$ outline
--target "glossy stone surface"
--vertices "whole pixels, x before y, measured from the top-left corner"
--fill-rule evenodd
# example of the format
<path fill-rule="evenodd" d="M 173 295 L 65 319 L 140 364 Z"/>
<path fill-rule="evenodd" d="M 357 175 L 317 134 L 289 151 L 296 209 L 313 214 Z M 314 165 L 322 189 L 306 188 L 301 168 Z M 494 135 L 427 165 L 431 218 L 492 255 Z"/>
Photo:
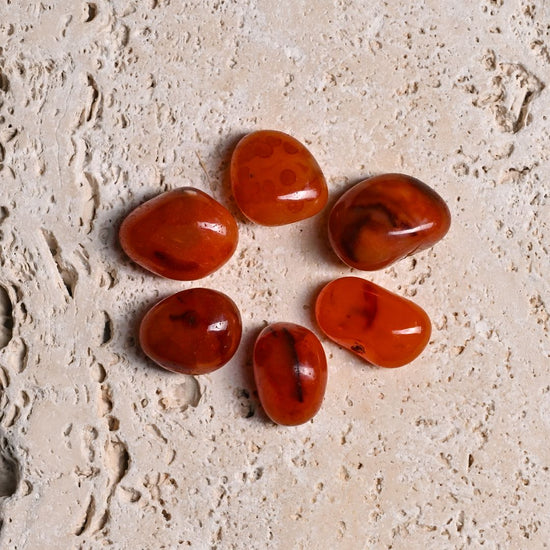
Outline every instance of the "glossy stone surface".
<path fill-rule="evenodd" d="M 246 217 L 259 224 L 271 226 L 284 225 L 308 218 L 318 213 L 326 204 L 328 196 L 326 181 L 318 164 L 310 152 L 296 139 L 284 133 L 270 130 L 262 130 L 247 135 L 238 143 L 233 153 L 231 163 L 231 181 L 233 194 L 238 205 Z"/>
<path fill-rule="evenodd" d="M 218 269 L 231 257 L 236 248 L 238 240 L 238 231 L 235 219 L 227 209 L 206 193 L 191 187 L 185 187 L 164 193 L 140 205 L 125 218 L 119 232 L 121 246 L 129 257 L 144 268 L 164 277 L 179 280 L 195 280 L 206 276 Z"/>
<path fill-rule="evenodd" d="M 229 361 L 236 351 L 241 338 L 242 328 L 240 313 L 233 301 L 223 293 L 205 288 L 194 288 L 179 292 L 161 301 L 151 308 L 141 322 L 139 334 L 140 343 L 143 350 L 150 358 L 162 367 L 175 372 L 194 375 L 205 374 L 216 370 Z"/>
<path fill-rule="evenodd" d="M 276 423 L 284 425 L 298 425 L 309 421 L 320 409 L 324 396 L 327 380 L 327 364 L 324 350 L 317 336 L 302 326 L 290 323 L 275 323 L 262 330 L 255 343 L 253 360 L 254 366 L 254 373 L 260 401 L 267 415 Z"/>
<path fill-rule="evenodd" d="M 320 328 L 332 340 L 351 351 L 369 363 L 383 367 L 400 367 L 412 361 L 422 352 L 429 340 L 431 332 L 431 322 L 424 310 L 414 303 L 364 279 L 353 277 L 343 277 L 328 283 L 321 291 L 316 301 L 315 314 Z"/>
<path fill-rule="evenodd" d="M 445 202 L 435 191 L 419 180 L 403 174 L 386 174 L 370 178 L 359 183 L 344 193 L 332 208 L 329 219 L 329 240 L 334 250 L 343 262 L 357 269 L 370 271 L 384 268 L 400 259 L 432 246 L 446 234 L 450 226 L 450 212 Z"/>

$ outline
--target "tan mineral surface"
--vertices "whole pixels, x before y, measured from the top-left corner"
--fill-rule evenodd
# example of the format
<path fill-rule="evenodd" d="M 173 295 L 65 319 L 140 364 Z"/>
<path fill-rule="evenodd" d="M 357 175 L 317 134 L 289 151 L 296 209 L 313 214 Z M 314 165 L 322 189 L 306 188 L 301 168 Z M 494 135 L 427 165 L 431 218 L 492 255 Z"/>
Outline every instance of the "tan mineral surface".
<path fill-rule="evenodd" d="M 0 7 L 0 542 L 1 550 L 317 549 L 542 549 L 550 545 L 550 203 L 550 4 L 544 0 L 409 1 L 275 0 L 2 0 Z M 254 129 L 281 129 L 305 143 L 324 169 L 332 202 L 355 182 L 380 172 L 404 172 L 427 182 L 448 202 L 454 220 L 450 233 L 433 248 L 377 273 L 360 273 L 338 262 L 326 238 L 327 213 L 283 228 L 261 227 L 245 220 L 235 207 L 227 182 L 228 157 L 237 139 Z M 349 273 L 367 278 L 423 306 L 433 321 L 433 335 L 425 352 L 411 364 L 395 370 L 370 367 L 321 336 L 329 363 L 329 381 L 324 406 L 312 422 L 291 429 L 270 424 L 258 403 L 251 371 L 251 349 L 256 334 L 267 322 L 290 321 L 319 332 L 312 316 L 314 297 L 323 283 Z M 189 284 L 161 279 L 132 264 L 117 244 L 117 229 L 124 216 L 145 199 L 183 185 L 199 187 L 227 206 L 239 221 L 240 241 L 235 255 L 219 272 Z M 155 367 L 139 350 L 135 330 L 144 312 L 161 297 L 199 285 L 225 291 L 241 309 L 244 331 L 240 349 L 229 365 L 205 377 L 178 376 Z"/>

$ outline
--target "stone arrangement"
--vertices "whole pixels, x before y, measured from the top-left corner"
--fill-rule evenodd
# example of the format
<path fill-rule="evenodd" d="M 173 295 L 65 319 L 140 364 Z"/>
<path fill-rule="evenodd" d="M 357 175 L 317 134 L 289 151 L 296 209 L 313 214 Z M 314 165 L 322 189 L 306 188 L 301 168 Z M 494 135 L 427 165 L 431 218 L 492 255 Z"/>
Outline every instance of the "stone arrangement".
<path fill-rule="evenodd" d="M 385 174 L 362 181 L 344 193 L 330 211 L 328 237 L 335 252 L 343 262 L 356 269 L 370 271 L 383 268 L 405 257 L 432 246 L 446 234 L 450 226 L 450 213 L 444 201 L 435 191 L 419 180 L 402 174 Z M 238 238 L 237 223 L 227 209 L 203 192 L 190 187 L 167 192 L 137 207 L 124 221 L 120 229 L 120 242 L 127 254 L 140 265 L 156 274 L 179 280 L 199 279 L 222 267 L 236 249 Z M 343 277 L 326 285 L 317 298 L 315 313 L 319 327 L 332 340 L 372 364 L 384 367 L 400 367 L 415 359 L 427 345 L 431 332 L 430 318 L 419 306 L 372 283 L 356 277 Z M 237 203 L 248 219 L 269 226 L 293 223 L 316 215 L 327 205 L 328 193 L 325 177 L 313 155 L 295 138 L 279 131 L 263 130 L 249 134 L 240 140 L 233 152 L 231 162 L 231 188 Z M 140 340 L 143 351 L 160 366 L 183 374 L 206 374 L 226 364 L 237 350 L 242 332 L 241 317 L 233 301 L 219 292 L 198 288 L 183 291 L 161 301 L 147 313 L 140 326 Z M 274 422 L 286 425 L 301 424 L 311 419 L 320 408 L 326 387 L 327 363 L 323 348 L 317 337 L 307 328 L 287 322 L 268 326 L 258 337 L 254 350 L 254 371 L 258 393 L 264 410 Z"/>

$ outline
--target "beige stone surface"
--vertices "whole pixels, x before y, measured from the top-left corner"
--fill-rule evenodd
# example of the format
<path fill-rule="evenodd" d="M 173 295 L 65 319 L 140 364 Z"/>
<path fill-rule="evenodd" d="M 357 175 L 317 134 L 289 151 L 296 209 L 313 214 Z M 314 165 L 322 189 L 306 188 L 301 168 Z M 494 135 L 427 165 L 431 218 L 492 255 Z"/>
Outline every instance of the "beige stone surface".
<path fill-rule="evenodd" d="M 2 0 L 0 11 L 0 548 L 9 550 L 136 549 L 542 549 L 550 542 L 550 341 L 549 337 L 550 5 L 544 0 L 471 0 L 461 1 L 243 0 Z M 226 173 L 229 151 L 242 134 L 262 128 L 282 129 L 306 143 L 326 173 L 332 202 L 353 183 L 380 172 L 401 171 L 425 180 L 447 200 L 454 218 L 450 234 L 432 249 L 378 273 L 357 273 L 338 262 L 326 243 L 326 214 L 283 228 L 265 228 L 246 221 L 237 211 L 228 190 Z M 434 328 L 429 348 L 412 364 L 395 371 L 369 367 L 322 337 L 329 362 L 329 383 L 323 408 L 313 421 L 297 428 L 277 427 L 266 420 L 255 396 L 249 361 L 254 337 L 265 322 L 292 321 L 318 330 L 312 318 L 312 302 L 321 283 L 354 272 L 418 302 L 432 317 Z M 236 254 L 223 269 L 201 281 L 186 283 L 162 280 L 136 267 L 120 250 L 115 233 L 123 216 L 145 199 L 184 184 L 203 189 L 228 206 L 238 219 L 241 237 Z M 192 286 L 206 286 L 227 292 L 242 309 L 244 342 L 230 364 L 205 378 L 180 376 L 155 368 L 138 349 L 135 331 L 141 315 L 159 298 Z"/>

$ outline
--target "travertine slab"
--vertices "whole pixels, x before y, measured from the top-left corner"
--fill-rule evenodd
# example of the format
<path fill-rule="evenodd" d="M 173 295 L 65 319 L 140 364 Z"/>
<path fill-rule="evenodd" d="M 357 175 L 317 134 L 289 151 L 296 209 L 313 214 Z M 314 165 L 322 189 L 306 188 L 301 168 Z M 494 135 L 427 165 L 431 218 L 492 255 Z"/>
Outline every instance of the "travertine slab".
<path fill-rule="evenodd" d="M 549 5 L 543 0 L 413 1 L 122 0 L 7 0 L 0 4 L 0 548 L 9 550 L 136 549 L 368 549 L 545 548 L 550 534 L 550 399 L 549 278 L 550 70 Z M 379 273 L 361 274 L 341 264 L 329 248 L 326 233 L 327 212 L 294 225 L 273 228 L 254 225 L 239 214 L 229 194 L 228 154 L 242 135 L 261 128 L 281 129 L 303 142 L 318 160 L 329 183 L 330 205 L 349 186 L 375 173 L 402 172 L 421 178 L 447 200 L 454 220 L 450 233 L 435 247 Z M 252 340 L 267 322 L 297 322 L 318 332 L 312 316 L 315 294 L 329 279 L 350 274 L 362 276 L 417 302 L 432 318 L 434 329 L 428 348 L 413 364 L 394 370 L 371 368 L 324 338 L 330 372 L 324 406 L 312 422 L 296 428 L 274 427 L 259 408 L 251 373 Z M 238 217 L 241 238 L 236 254 L 221 270 L 198 282 L 182 283 L 160 279 L 135 266 L 122 252 L 115 237 L 122 218 L 145 199 L 183 185 L 197 186 L 224 204 Z M 161 297 L 198 285 L 222 290 L 240 306 L 244 325 L 243 344 L 229 366 L 199 379 L 158 370 L 136 347 L 136 329 L 141 315 Z"/>

